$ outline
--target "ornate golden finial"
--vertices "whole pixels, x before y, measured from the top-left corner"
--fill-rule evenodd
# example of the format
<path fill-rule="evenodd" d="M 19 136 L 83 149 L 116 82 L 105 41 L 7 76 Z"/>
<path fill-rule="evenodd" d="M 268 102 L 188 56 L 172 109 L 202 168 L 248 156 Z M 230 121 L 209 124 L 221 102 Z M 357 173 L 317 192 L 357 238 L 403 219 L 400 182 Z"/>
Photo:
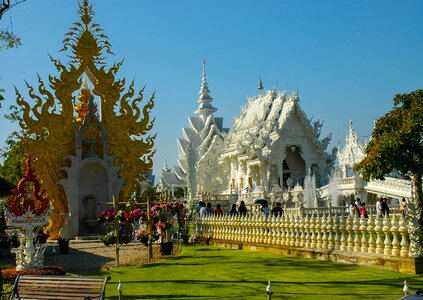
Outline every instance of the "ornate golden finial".
<path fill-rule="evenodd" d="M 92 5 L 89 4 L 87 0 L 85 0 L 81 3 L 83 4 L 79 4 L 79 8 L 78 13 L 79 13 L 81 17 L 81 21 L 86 25 L 88 25 L 92 20 L 92 16 L 94 16 L 94 12 L 92 9 Z"/>

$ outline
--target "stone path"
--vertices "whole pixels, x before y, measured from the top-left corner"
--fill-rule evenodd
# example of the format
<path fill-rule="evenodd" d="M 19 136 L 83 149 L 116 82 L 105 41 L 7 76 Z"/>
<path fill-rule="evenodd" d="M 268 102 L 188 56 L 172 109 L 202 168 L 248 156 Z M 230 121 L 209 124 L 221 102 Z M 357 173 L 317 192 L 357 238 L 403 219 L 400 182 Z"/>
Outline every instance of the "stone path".
<path fill-rule="evenodd" d="M 115 268 L 115 245 L 107 247 L 100 241 L 85 241 L 71 240 L 68 254 L 60 254 L 57 241 L 49 241 L 45 254 L 45 265 L 50 266 L 54 265 L 63 267 L 69 273 L 77 273 L 102 270 L 101 269 Z M 148 257 L 147 247 L 136 241 L 120 246 L 120 266 L 142 265 L 149 262 Z M 15 256 L 12 251 L 12 255 L 0 257 L 0 265 L 15 265 Z M 155 261 L 167 257 L 161 255 L 159 251 L 159 245 L 153 244 L 153 259 L 150 261 Z"/>

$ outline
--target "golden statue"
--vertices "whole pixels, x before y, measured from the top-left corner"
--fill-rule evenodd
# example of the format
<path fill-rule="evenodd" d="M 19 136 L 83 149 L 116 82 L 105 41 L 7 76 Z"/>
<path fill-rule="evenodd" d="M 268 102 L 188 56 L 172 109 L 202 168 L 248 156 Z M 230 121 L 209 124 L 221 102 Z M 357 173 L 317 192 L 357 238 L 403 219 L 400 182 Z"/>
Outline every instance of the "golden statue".
<path fill-rule="evenodd" d="M 89 108 L 88 104 L 91 98 L 93 98 L 91 91 L 88 86 L 85 79 L 84 79 L 83 83 L 81 87 L 80 92 L 77 98 L 80 102 L 79 104 L 75 105 L 75 106 L 74 110 L 77 112 L 78 116 L 77 120 L 78 122 L 82 121 L 88 112 Z"/>
<path fill-rule="evenodd" d="M 107 70 L 103 54 L 112 54 L 108 38 L 102 31 L 98 24 L 92 23 L 93 11 L 87 0 L 83 0 L 79 5 L 80 22 L 76 22 L 65 36 L 62 51 L 68 51 L 71 59 L 67 66 L 49 56 L 59 73 L 59 77 L 49 76 L 48 85 L 52 91 L 48 90 L 42 79 L 38 75 L 38 95 L 33 87 L 26 83 L 32 103 L 27 102 L 16 89 L 17 103 L 21 106 L 23 113 L 23 121 L 19 124 L 31 136 L 24 141 L 24 150 L 31 159 L 36 173 L 42 181 L 42 185 L 52 202 L 53 208 L 49 231 L 52 238 L 57 238 L 59 231 L 66 221 L 59 214 L 68 213 L 69 208 L 64 189 L 58 182 L 67 177 L 63 169 L 70 166 L 71 162 L 65 157 L 75 154 L 75 136 L 89 110 L 88 105 L 91 98 L 97 96 L 102 127 L 108 132 L 108 153 L 117 157 L 112 164 L 120 167 L 119 177 L 125 180 L 120 192 L 120 199 L 128 199 L 135 186 L 136 179 L 151 170 L 153 164 L 152 160 L 155 135 L 149 135 L 155 119 L 151 120 L 149 114 L 154 105 L 154 93 L 142 108 L 139 103 L 143 100 L 143 88 L 134 99 L 134 81 L 125 89 L 125 79 L 116 80 L 115 76 L 123 62 L 116 63 Z M 99 135 L 94 126 L 86 135 Z M 88 87 L 85 76 L 92 85 L 92 90 Z M 75 100 L 75 94 L 80 88 L 79 94 Z"/>

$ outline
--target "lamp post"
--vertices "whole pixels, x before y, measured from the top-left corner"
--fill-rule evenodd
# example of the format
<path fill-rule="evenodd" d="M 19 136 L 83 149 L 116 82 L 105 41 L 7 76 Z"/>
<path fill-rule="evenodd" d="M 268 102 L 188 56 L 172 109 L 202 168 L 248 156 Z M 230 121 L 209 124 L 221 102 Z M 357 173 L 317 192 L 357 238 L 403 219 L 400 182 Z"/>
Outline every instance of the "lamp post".
<path fill-rule="evenodd" d="M 119 268 L 119 228 L 119 221 L 117 216 L 118 208 L 118 204 L 119 204 L 116 200 L 114 194 L 113 197 L 113 203 L 114 209 L 116 213 L 115 220 L 114 219 L 115 224 L 114 225 L 116 241 L 115 248 L 116 266 L 116 268 Z"/>
<path fill-rule="evenodd" d="M 151 237 L 152 227 L 150 213 L 151 206 L 150 199 L 150 198 L 147 194 L 147 208 L 148 226 L 149 233 L 148 240 L 148 260 L 150 261 L 153 257 L 152 244 Z"/>
<path fill-rule="evenodd" d="M 271 282 L 269 279 L 268 284 L 268 285 L 266 289 L 267 297 L 268 300 L 271 300 L 273 292 L 271 284 Z"/>
<path fill-rule="evenodd" d="M 118 288 L 117 288 L 119 292 L 119 300 L 122 300 L 123 298 L 123 286 L 121 282 L 121 280 L 119 280 Z"/>

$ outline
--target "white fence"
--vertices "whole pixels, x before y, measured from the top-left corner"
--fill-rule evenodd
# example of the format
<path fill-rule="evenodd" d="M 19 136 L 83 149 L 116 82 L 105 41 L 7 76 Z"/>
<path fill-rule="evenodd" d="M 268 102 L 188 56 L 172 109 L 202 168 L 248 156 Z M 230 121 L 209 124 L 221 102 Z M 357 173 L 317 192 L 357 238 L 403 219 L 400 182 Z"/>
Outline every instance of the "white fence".
<path fill-rule="evenodd" d="M 219 240 L 236 242 L 286 246 L 301 248 L 309 250 L 338 250 L 359 253 L 371 253 L 385 255 L 391 257 L 409 257 L 418 256 L 420 252 L 420 247 L 415 219 L 411 218 L 404 218 L 398 214 L 393 214 L 389 217 L 375 217 L 371 215 L 367 218 L 352 218 L 343 214 L 340 215 L 317 211 L 301 213 L 286 213 L 281 217 L 273 217 L 266 218 L 257 212 L 250 213 L 245 216 L 232 216 L 226 215 L 218 217 L 213 215 L 199 216 L 196 220 L 196 234 L 198 238 Z"/>

